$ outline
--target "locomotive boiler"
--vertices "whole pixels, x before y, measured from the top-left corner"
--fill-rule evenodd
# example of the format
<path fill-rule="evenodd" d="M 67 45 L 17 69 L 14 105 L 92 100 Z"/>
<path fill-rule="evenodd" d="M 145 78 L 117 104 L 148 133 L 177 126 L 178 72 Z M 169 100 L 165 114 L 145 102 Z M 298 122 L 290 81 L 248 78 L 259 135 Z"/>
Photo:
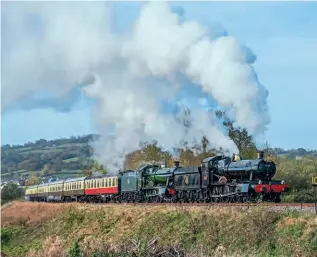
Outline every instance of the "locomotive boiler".
<path fill-rule="evenodd" d="M 220 156 L 211 157 L 203 160 L 203 166 L 209 168 L 213 173 L 215 181 L 222 176 L 226 177 L 229 180 L 244 181 L 248 180 L 253 181 L 270 181 L 276 172 L 276 167 L 274 162 L 264 160 L 264 153 L 259 150 L 257 159 L 249 160 L 241 160 L 238 155 L 234 155 L 232 159 L 228 157 Z"/>

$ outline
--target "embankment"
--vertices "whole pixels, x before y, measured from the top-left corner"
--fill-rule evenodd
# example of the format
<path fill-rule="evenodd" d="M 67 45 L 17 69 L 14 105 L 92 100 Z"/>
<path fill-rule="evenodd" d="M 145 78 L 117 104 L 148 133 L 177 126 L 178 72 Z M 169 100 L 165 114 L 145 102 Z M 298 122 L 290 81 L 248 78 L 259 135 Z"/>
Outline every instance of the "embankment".
<path fill-rule="evenodd" d="M 74 204 L 61 204 L 14 202 L 2 208 L 2 221 L 1 236 L 2 252 L 8 256 L 48 257 L 68 256 L 179 256 L 317 256 L 317 217 L 313 214 L 294 211 L 278 211 L 265 208 L 254 207 L 247 210 L 231 207 L 214 208 L 204 207 L 153 207 Z"/>

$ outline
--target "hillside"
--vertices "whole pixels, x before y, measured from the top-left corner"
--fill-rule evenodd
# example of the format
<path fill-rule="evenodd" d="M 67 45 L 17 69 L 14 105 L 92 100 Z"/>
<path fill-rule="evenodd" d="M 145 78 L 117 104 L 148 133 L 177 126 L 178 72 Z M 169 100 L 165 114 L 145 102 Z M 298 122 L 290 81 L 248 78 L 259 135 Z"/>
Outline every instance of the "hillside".
<path fill-rule="evenodd" d="M 1 148 L 1 173 L 2 181 L 14 180 L 22 183 L 27 179 L 33 175 L 42 179 L 55 178 L 66 178 L 80 176 L 84 175 L 84 170 L 90 165 L 93 152 L 89 143 L 98 138 L 98 135 L 86 135 L 86 136 L 52 140 L 41 139 L 33 143 L 29 142 L 23 145 L 3 145 Z M 287 150 L 279 148 L 265 150 L 273 154 L 278 157 L 292 159 L 301 159 L 302 157 L 317 156 L 315 151 L 309 151 L 302 148 Z M 147 149 L 150 156 L 141 155 L 135 159 L 137 152 L 130 155 L 130 168 L 134 168 L 140 160 L 155 159 L 161 159 L 162 151 L 157 146 L 152 147 L 150 145 Z M 185 151 L 181 156 L 185 165 L 198 165 L 202 157 L 211 153 L 207 151 L 203 151 L 205 154 L 193 157 L 191 152 Z M 241 144 L 240 136 L 233 135 L 233 138 L 237 144 Z M 201 149 L 206 148 L 206 142 L 202 141 Z M 254 155 L 256 151 L 252 150 L 250 154 Z M 138 159 L 137 163 L 132 161 Z M 245 147 L 242 150 L 249 148 Z"/>
<path fill-rule="evenodd" d="M 88 164 L 89 159 L 92 154 L 92 150 L 88 143 L 96 137 L 96 135 L 88 135 L 81 137 L 72 137 L 68 139 L 57 139 L 48 141 L 44 139 L 40 139 L 34 143 L 30 142 L 23 145 L 3 145 L 1 148 L 1 171 L 2 179 L 6 180 L 13 179 L 26 179 L 31 175 L 56 177 L 60 178 L 74 176 L 78 176 L 83 174 L 83 170 Z"/>
<path fill-rule="evenodd" d="M 212 208 L 200 207 L 151 207 L 124 205 L 101 205 L 57 204 L 14 202 L 2 209 L 1 239 L 3 252 L 9 256 L 48 257 L 62 257 L 69 253 L 74 254 L 66 256 L 137 256 L 141 257 L 150 256 L 266 256 L 316 256 L 317 246 L 317 217 L 311 213 L 254 207 L 247 210 L 233 207 Z"/>

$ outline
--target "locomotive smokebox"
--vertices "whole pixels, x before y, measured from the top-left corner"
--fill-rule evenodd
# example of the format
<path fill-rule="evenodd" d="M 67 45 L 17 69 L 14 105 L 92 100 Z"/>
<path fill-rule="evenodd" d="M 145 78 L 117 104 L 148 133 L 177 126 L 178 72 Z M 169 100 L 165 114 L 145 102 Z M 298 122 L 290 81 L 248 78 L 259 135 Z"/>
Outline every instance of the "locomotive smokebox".
<path fill-rule="evenodd" d="M 257 151 L 257 158 L 260 159 L 264 159 L 264 151 Z"/>
<path fill-rule="evenodd" d="M 180 165 L 180 161 L 176 160 L 174 162 L 174 166 L 178 168 Z"/>

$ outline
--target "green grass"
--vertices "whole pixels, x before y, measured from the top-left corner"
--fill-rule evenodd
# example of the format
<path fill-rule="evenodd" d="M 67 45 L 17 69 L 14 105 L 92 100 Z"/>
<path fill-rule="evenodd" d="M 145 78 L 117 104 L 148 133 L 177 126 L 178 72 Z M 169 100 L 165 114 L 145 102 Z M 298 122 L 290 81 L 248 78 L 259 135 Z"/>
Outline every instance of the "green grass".
<path fill-rule="evenodd" d="M 71 158 L 63 160 L 64 163 L 67 163 L 78 162 L 79 158 L 80 157 L 73 157 L 75 158 Z"/>
<path fill-rule="evenodd" d="M 83 251 L 88 251 L 84 244 L 92 241 L 91 237 L 96 238 L 106 245 L 117 246 L 117 249 L 127 249 L 130 254 L 134 252 L 138 256 L 152 256 L 148 244 L 156 239 L 158 249 L 170 249 L 174 248 L 184 252 L 189 256 L 213 256 L 220 248 L 226 255 L 241 254 L 245 256 L 316 256 L 317 248 L 317 229 L 316 218 L 314 214 L 304 214 L 296 211 L 288 212 L 278 212 L 263 208 L 251 208 L 246 211 L 235 208 L 216 208 L 196 207 L 192 208 L 170 207 L 160 207 L 104 206 L 84 205 L 49 204 L 16 203 L 11 208 L 20 209 L 20 213 L 12 212 L 13 217 L 7 217 L 8 212 L 4 211 L 3 220 L 4 226 L 2 230 L 3 236 L 2 244 L 4 252 L 14 256 L 23 256 L 29 248 L 39 251 L 39 256 L 44 256 L 42 251 L 48 251 L 38 248 L 49 238 L 59 238 L 63 245 L 64 252 L 68 249 L 78 240 Z M 32 215 L 37 212 L 36 218 Z"/>

